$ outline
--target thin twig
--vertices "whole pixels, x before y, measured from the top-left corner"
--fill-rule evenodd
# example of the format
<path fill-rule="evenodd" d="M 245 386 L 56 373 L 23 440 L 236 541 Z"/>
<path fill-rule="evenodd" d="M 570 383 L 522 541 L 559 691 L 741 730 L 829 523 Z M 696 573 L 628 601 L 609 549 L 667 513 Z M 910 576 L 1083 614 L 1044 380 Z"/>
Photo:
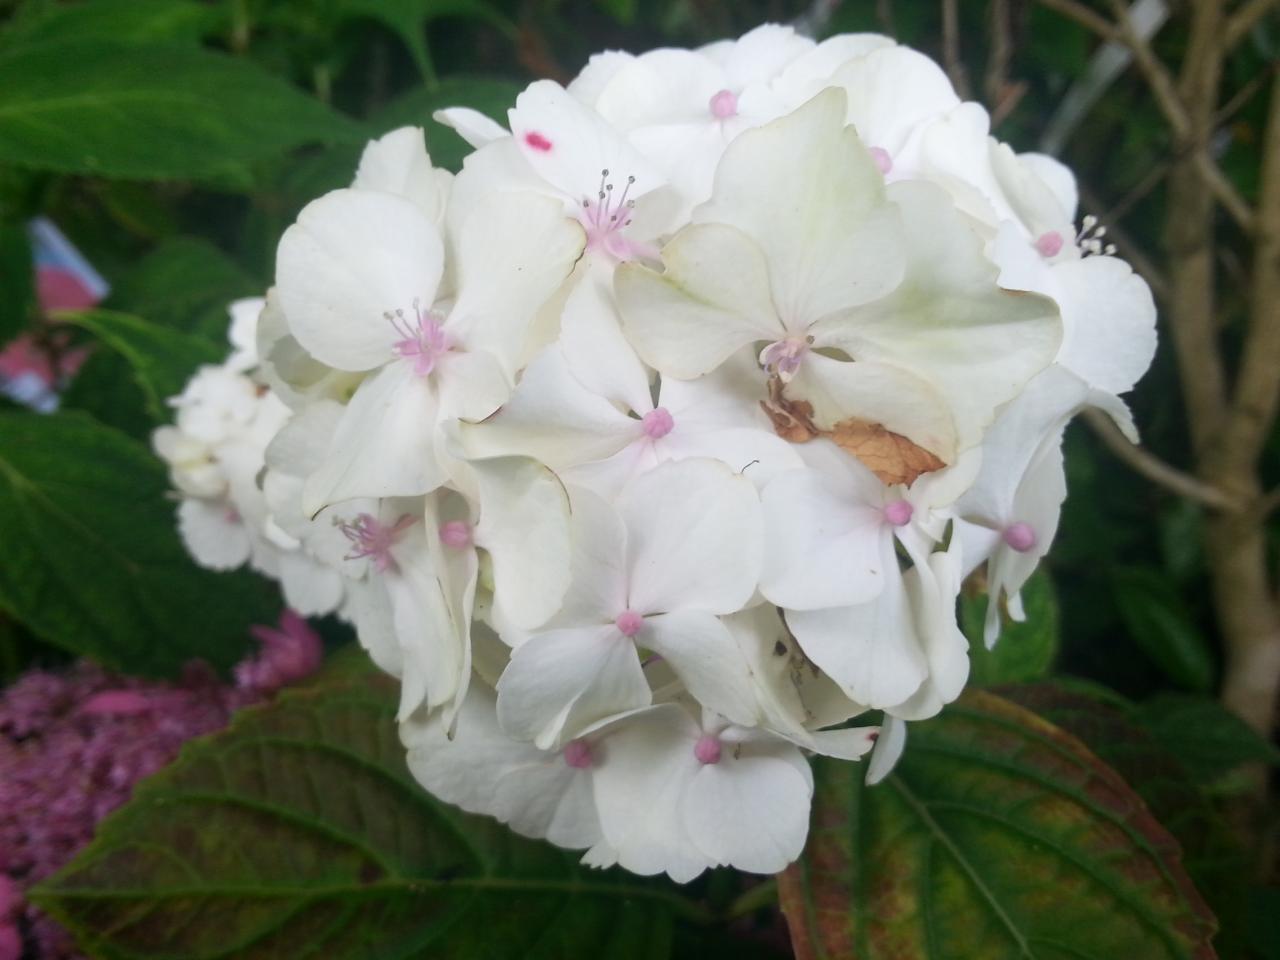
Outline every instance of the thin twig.
<path fill-rule="evenodd" d="M 1252 30 L 1255 25 L 1275 7 L 1280 0 L 1252 0 L 1242 7 L 1232 16 L 1227 21 L 1224 31 L 1224 47 L 1228 51 L 1234 48 Z"/>
<path fill-rule="evenodd" d="M 943 52 L 944 63 L 947 74 L 961 99 L 970 99 L 970 92 L 966 74 L 961 55 L 958 0 L 942 0 Z"/>
<path fill-rule="evenodd" d="M 1261 524 L 1273 511 L 1280 507 L 1280 486 L 1277 486 L 1260 498 L 1256 505 L 1255 510 L 1258 520 Z"/>
<path fill-rule="evenodd" d="M 1211 508 L 1228 512 L 1237 512 L 1242 508 L 1238 502 L 1223 491 L 1194 477 L 1170 465 L 1143 448 L 1132 444 L 1106 414 L 1094 409 L 1086 409 L 1081 415 L 1108 449 L 1133 470 L 1158 485 L 1184 498 L 1193 500 Z"/>
<path fill-rule="evenodd" d="M 1273 73 L 1280 69 L 1280 63 L 1274 63 L 1269 65 L 1246 83 L 1218 110 L 1214 117 L 1214 127 L 1220 127 L 1230 121 L 1234 116 L 1270 79 Z"/>

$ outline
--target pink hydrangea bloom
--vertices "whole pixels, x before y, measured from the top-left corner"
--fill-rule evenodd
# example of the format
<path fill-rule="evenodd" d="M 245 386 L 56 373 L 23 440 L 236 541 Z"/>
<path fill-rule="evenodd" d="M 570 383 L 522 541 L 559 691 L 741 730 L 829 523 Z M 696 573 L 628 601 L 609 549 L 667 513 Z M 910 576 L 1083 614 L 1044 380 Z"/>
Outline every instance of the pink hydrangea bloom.
<path fill-rule="evenodd" d="M 260 626 L 251 629 L 262 649 L 235 668 L 236 684 L 224 684 L 205 664 L 191 663 L 178 683 L 157 683 L 114 675 L 84 660 L 61 672 L 31 670 L 0 694 L 0 960 L 18 960 L 23 956 L 51 960 L 79 957 L 69 936 L 51 920 L 24 903 L 21 890 L 55 872 L 91 839 L 97 822 L 130 798 L 135 783 L 171 762 L 184 741 L 222 728 L 236 709 L 268 697 L 280 687 L 305 677 L 321 664 L 321 640 L 298 614 L 285 610 L 278 629 Z"/>

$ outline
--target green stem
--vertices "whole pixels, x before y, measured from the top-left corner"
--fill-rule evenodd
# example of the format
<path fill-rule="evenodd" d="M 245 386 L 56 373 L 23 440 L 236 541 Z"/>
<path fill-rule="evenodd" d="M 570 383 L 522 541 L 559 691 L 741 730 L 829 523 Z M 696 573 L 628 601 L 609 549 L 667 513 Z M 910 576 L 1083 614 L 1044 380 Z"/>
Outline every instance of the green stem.
<path fill-rule="evenodd" d="M 768 879 L 745 891 L 731 903 L 723 915 L 725 919 L 730 920 L 753 913 L 763 908 L 777 904 L 777 883 L 775 879 Z"/>

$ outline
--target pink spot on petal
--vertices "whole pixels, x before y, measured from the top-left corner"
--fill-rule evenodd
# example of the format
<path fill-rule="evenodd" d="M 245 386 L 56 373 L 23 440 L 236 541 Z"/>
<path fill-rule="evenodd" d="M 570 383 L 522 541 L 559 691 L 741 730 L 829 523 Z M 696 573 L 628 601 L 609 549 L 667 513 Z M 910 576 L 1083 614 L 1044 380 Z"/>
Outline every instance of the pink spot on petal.
<path fill-rule="evenodd" d="M 641 631 L 644 621 L 643 616 L 632 610 L 628 609 L 619 614 L 615 620 L 615 625 L 624 636 L 633 637 Z"/>
<path fill-rule="evenodd" d="M 704 765 L 717 764 L 721 758 L 721 743 L 718 737 L 710 734 L 704 734 L 697 741 L 694 747 L 695 758 Z"/>
<path fill-rule="evenodd" d="M 663 437 L 670 433 L 674 426 L 674 419 L 668 410 L 664 407 L 658 407 L 644 415 L 642 419 L 644 433 L 650 438 L 655 440 Z"/>
<path fill-rule="evenodd" d="M 554 144 L 540 132 L 532 131 L 525 134 L 524 139 L 526 144 L 531 148 L 540 152 L 548 152 L 552 150 Z"/>
<path fill-rule="evenodd" d="M 887 523 L 899 527 L 904 526 L 910 522 L 913 516 L 914 509 L 911 503 L 904 499 L 900 499 L 887 504 L 883 509 L 883 515 Z"/>
<path fill-rule="evenodd" d="M 569 767 L 576 769 L 587 769 L 593 766 L 594 760 L 590 744 L 582 739 L 576 739 L 569 742 L 565 747 L 563 752 L 564 760 Z"/>
<path fill-rule="evenodd" d="M 736 116 L 738 112 L 738 97 L 727 88 L 719 91 L 710 98 L 709 105 L 710 111 L 714 117 L 720 120 L 725 120 Z"/>
<path fill-rule="evenodd" d="M 1035 241 L 1035 248 L 1043 257 L 1048 258 L 1054 257 L 1061 251 L 1064 242 L 1061 234 L 1057 231 L 1049 231 L 1039 236 Z"/>
<path fill-rule="evenodd" d="M 869 148 L 869 152 L 877 168 L 882 175 L 886 175 L 893 169 L 893 161 L 889 152 L 882 148 L 877 146 L 873 146 Z"/>
<path fill-rule="evenodd" d="M 1035 547 L 1038 539 L 1035 530 L 1028 524 L 1024 522 L 1017 522 L 1004 529 L 1003 538 L 1006 544 L 1017 552 L 1027 552 Z"/>
<path fill-rule="evenodd" d="M 472 544 L 472 531 L 470 525 L 462 521 L 450 521 L 440 525 L 439 532 L 441 541 L 447 546 L 460 549 Z"/>

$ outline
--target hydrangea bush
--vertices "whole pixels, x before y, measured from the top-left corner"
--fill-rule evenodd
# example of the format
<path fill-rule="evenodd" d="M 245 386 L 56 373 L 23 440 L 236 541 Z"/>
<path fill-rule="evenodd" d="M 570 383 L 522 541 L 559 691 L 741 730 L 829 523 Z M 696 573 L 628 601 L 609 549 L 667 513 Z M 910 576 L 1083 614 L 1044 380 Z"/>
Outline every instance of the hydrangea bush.
<path fill-rule="evenodd" d="M 194 558 L 218 570 L 246 564 L 280 581 L 293 608 L 350 620 L 374 663 L 400 680 L 399 729 L 413 775 L 435 797 L 582 854 L 583 863 L 688 881 L 713 866 L 777 873 L 800 855 L 809 829 L 813 754 L 864 764 L 868 783 L 884 778 L 906 746 L 908 724 L 935 716 L 966 687 L 970 657 L 955 614 L 962 582 L 986 586 L 986 643 L 1023 615 L 1020 591 L 1052 544 L 1064 495 L 1062 431 L 1079 410 L 1098 407 L 1135 438 L 1124 401 L 1155 351 L 1153 298 L 1090 217 L 1079 223 L 1072 173 L 1047 155 L 1020 154 L 990 136 L 987 111 L 960 98 L 928 57 L 876 34 L 841 35 L 818 43 L 771 25 L 699 49 L 597 54 L 568 86 L 537 80 L 519 95 L 504 126 L 468 108 L 437 113 L 475 148 L 456 177 L 432 165 L 420 129 L 400 128 L 367 145 L 350 186 L 313 200 L 283 235 L 266 301 L 236 304 L 230 359 L 201 369 L 175 401 L 176 422 L 153 437 L 181 499 L 178 528 Z"/>

